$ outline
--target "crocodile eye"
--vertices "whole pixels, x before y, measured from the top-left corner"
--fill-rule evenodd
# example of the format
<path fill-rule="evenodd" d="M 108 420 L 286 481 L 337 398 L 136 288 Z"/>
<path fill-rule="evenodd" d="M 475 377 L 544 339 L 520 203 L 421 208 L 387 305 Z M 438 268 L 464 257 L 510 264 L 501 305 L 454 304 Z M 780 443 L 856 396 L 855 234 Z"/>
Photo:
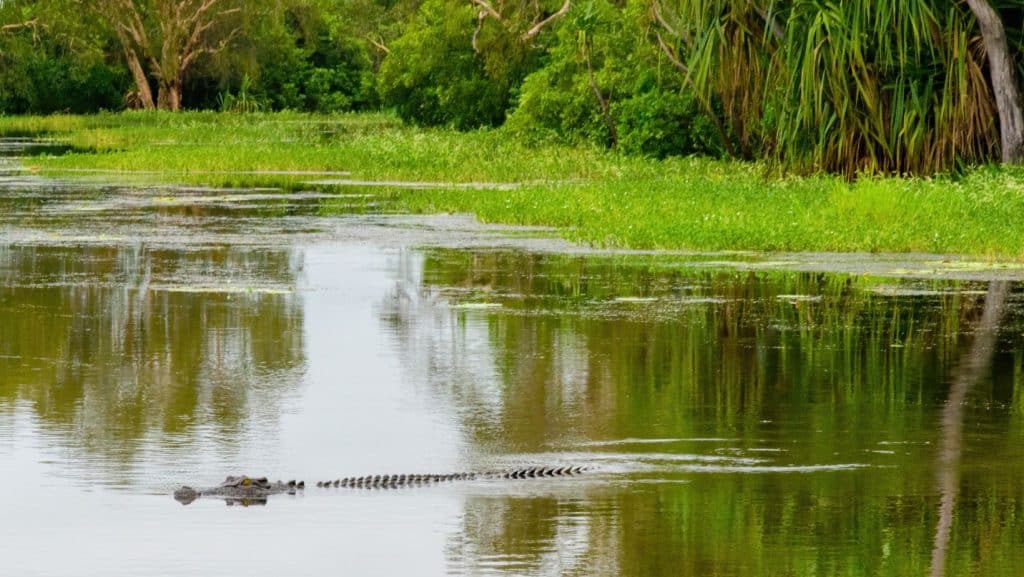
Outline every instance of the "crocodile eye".
<path fill-rule="evenodd" d="M 241 481 L 241 485 L 247 487 L 251 485 L 252 484 L 252 480 L 250 478 L 246 478 Z"/>

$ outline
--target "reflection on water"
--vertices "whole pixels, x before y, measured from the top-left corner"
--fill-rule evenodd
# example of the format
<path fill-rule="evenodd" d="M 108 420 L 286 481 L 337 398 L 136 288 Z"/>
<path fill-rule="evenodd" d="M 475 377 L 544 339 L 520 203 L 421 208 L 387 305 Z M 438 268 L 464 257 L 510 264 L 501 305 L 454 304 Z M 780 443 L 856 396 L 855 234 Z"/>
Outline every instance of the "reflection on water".
<path fill-rule="evenodd" d="M 127 482 L 115 472 L 131 462 L 153 434 L 169 445 L 186 449 L 197 431 L 210 428 L 220 432 L 213 438 L 236 444 L 233 433 L 250 412 L 278 414 L 281 395 L 290 394 L 300 380 L 304 362 L 302 307 L 294 294 L 251 293 L 246 288 L 270 283 L 284 287 L 293 286 L 298 269 L 289 251 L 240 252 L 228 249 L 179 252 L 126 247 L 63 248 L 10 246 L 0 249 L 0 396 L 0 411 L 24 403 L 31 405 L 43 428 L 68 434 L 69 447 L 103 454 L 100 470 L 82 472 L 97 482 L 115 485 Z M 222 291 L 216 287 L 240 287 L 242 291 Z M 193 286 L 213 287 L 194 292 L 185 290 Z"/>
<path fill-rule="evenodd" d="M 39 188 L 20 183 L 0 190 L 0 476 L 19 481 L 18 492 L 0 492 L 0 567 L 4 575 L 238 575 L 322 574 L 340 566 L 357 575 L 568 575 L 1016 575 L 1024 562 L 1024 313 L 1018 285 L 972 281 L 894 280 L 855 274 L 739 270 L 709 266 L 707 257 L 571 254 L 538 247 L 536 235 L 513 237 L 460 220 L 367 217 L 343 214 L 331 194 L 233 191 Z M 396 491 L 306 490 L 304 495 L 270 497 L 266 507 L 240 508 L 202 499 L 182 508 L 169 495 L 180 484 L 208 485 L 238 473 L 311 480 L 364 474 L 437 472 L 506 466 L 590 464 L 593 472 L 568 479 L 466 482 Z"/>
<path fill-rule="evenodd" d="M 944 574 L 946 555 L 951 535 L 955 502 L 959 489 L 959 463 L 963 450 L 963 408 L 969 392 L 989 371 L 998 329 L 1004 310 L 1008 287 L 1005 282 L 992 282 L 988 291 L 983 314 L 977 327 L 975 339 L 970 348 L 965 350 L 950 388 L 950 393 L 943 411 L 941 423 L 942 436 L 938 459 L 938 486 L 941 493 L 941 502 L 939 510 L 939 519 L 932 556 L 931 575 L 937 577 Z"/>
<path fill-rule="evenodd" d="M 454 406 L 475 446 L 487 452 L 602 462 L 617 490 L 586 500 L 583 516 L 566 512 L 580 505 L 577 493 L 543 507 L 511 500 L 472 502 L 466 516 L 489 530 L 476 541 L 464 531 L 455 538 L 462 561 L 527 567 L 526 572 L 545 573 L 546 551 L 581 554 L 590 572 L 613 566 L 608 574 L 847 574 L 927 574 L 939 503 L 952 503 L 933 491 L 933 456 L 941 445 L 934 424 L 954 406 L 973 411 L 975 428 L 965 432 L 972 469 L 966 481 L 989 507 L 971 501 L 943 516 L 962 541 L 954 554 L 959 567 L 987 567 L 985 574 L 1004 574 L 1019 561 L 1020 529 L 1005 524 L 1021 512 L 1021 484 L 1007 477 L 1005 467 L 1021 472 L 1020 449 L 1007 447 L 1020 432 L 1020 304 L 1009 307 L 1007 330 L 998 345 L 990 328 L 999 300 L 976 283 L 916 283 L 899 291 L 875 289 L 879 281 L 848 275 L 661 270 L 657 261 L 497 252 L 432 251 L 408 253 L 398 268 L 404 275 L 384 300 L 381 317 L 394 333 L 407 371 L 426 375 L 433 394 Z M 982 347 L 996 369 L 990 381 L 980 380 L 985 366 L 967 367 L 979 390 L 946 401 L 964 352 Z M 993 541 L 1007 544 L 978 554 L 976 548 Z M 535 528 L 531 539 L 509 537 L 527 528 Z M 580 521 L 569 530 L 560 525 L 569 518 Z M 534 543 L 529 556 L 522 551 L 524 541 Z"/>

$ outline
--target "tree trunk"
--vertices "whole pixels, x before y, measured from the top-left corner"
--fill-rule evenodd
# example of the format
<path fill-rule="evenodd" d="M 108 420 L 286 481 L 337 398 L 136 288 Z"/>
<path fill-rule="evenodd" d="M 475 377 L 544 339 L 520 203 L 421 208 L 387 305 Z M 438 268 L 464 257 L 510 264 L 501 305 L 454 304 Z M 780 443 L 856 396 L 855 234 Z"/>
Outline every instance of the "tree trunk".
<path fill-rule="evenodd" d="M 174 79 L 167 81 L 161 80 L 160 82 L 157 105 L 160 109 L 175 112 L 179 111 L 181 106 L 181 99 L 182 83 L 180 79 Z"/>
<path fill-rule="evenodd" d="M 1015 77 L 1014 68 L 1003 23 L 998 13 L 987 0 L 966 0 L 977 20 L 983 37 L 987 54 L 993 90 L 999 116 L 1002 154 L 1002 161 L 1007 164 L 1024 162 L 1024 113 L 1019 86 Z"/>
<path fill-rule="evenodd" d="M 242 13 L 245 3 L 239 0 L 92 0 L 81 4 L 94 6 L 90 9 L 100 17 L 110 20 L 124 51 L 127 63 L 137 86 L 137 91 L 130 95 L 133 102 L 143 108 L 176 111 L 181 110 L 183 79 L 191 64 L 201 55 L 217 53 L 227 48 L 234 37 L 241 32 L 242 21 L 231 25 L 227 18 Z M 154 101 L 150 80 L 156 83 L 158 90 Z"/>
<path fill-rule="evenodd" d="M 144 109 L 151 110 L 155 108 L 154 100 L 148 78 L 145 73 L 137 55 L 134 50 L 130 50 L 126 48 L 125 53 L 126 60 L 136 85 L 136 92 L 138 100 Z"/>

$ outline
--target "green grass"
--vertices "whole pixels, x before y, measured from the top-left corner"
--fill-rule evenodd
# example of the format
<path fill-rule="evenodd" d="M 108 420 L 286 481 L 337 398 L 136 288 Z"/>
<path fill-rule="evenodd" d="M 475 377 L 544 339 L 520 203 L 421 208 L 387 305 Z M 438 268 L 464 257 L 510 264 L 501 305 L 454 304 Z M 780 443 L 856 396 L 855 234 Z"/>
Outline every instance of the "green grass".
<path fill-rule="evenodd" d="M 511 141 L 493 130 L 468 133 L 408 128 L 391 116 L 379 114 L 320 116 L 292 113 L 242 115 L 214 113 L 123 113 L 92 116 L 0 117 L 0 133 L 47 133 L 84 152 L 37 160 L 36 165 L 49 172 L 58 172 L 62 169 L 104 169 L 128 171 L 165 171 L 193 183 L 232 184 L 222 176 L 195 173 L 214 171 L 296 170 L 353 171 L 353 178 L 469 182 L 475 181 L 514 182 L 552 178 L 590 178 L 602 176 L 601 170 L 619 170 L 622 164 L 596 149 L 533 148 Z"/>
<path fill-rule="evenodd" d="M 77 169 L 153 172 L 144 179 L 195 184 L 292 186 L 311 177 L 224 173 L 228 171 L 351 171 L 351 178 L 363 180 L 409 180 L 451 183 L 484 182 L 524 183 L 514 190 L 437 189 L 387 192 L 395 206 L 411 212 L 472 212 L 484 221 L 559 227 L 570 239 L 610 247 L 712 250 L 852 251 L 956 253 L 1004 259 L 1024 259 L 1024 227 L 1018 226 L 1024 207 L 1024 187 L 1021 170 L 982 167 L 955 179 L 865 178 L 852 183 L 834 176 L 780 177 L 758 164 L 691 158 L 661 161 L 625 156 L 589 147 L 527 146 L 498 129 L 464 133 L 406 127 L 389 115 L 371 114 L 322 117 L 291 113 L 244 115 L 207 113 L 129 113 L 104 115 L 0 118 L 0 134 L 45 133 L 84 151 L 60 156 L 39 156 L 28 161 L 43 174 L 87 176 Z"/>
<path fill-rule="evenodd" d="M 498 195 L 468 191 L 438 191 L 428 195 L 401 195 L 401 205 L 414 212 L 458 211 L 475 212 L 483 221 L 563 227 L 568 238 L 603 246 L 645 248 L 717 250 L 917 252 L 956 253 L 1018 259 L 1024 256 L 1024 228 L 1018 225 L 1024 206 L 1024 198 L 1011 175 L 998 172 L 976 173 L 958 182 L 889 179 L 863 180 L 852 185 L 838 178 L 764 179 L 758 167 L 693 159 L 664 163 L 661 174 L 640 179 L 614 178 L 574 185 L 530 186 Z"/>

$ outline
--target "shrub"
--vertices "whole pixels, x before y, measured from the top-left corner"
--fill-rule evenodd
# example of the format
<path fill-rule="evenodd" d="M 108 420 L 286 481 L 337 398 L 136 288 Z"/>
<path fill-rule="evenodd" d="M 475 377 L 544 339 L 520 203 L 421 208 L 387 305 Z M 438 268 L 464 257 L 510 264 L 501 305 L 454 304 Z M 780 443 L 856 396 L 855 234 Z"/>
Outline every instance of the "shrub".
<path fill-rule="evenodd" d="M 509 118 L 508 128 L 527 141 L 555 140 L 568 143 L 588 141 L 605 146 L 616 146 L 626 152 L 661 157 L 699 153 L 720 155 L 717 131 L 689 93 L 681 92 L 681 80 L 647 36 L 649 4 L 635 0 L 621 7 L 604 0 L 592 0 L 576 6 L 571 14 L 558 28 L 555 43 L 550 49 L 543 65 L 523 82 L 516 108 Z"/>
<path fill-rule="evenodd" d="M 618 128 L 619 146 L 624 152 L 660 158 L 678 155 L 700 154 L 716 156 L 722 154 L 712 122 L 702 112 L 692 96 L 657 90 L 652 90 L 620 102 L 614 109 Z"/>
<path fill-rule="evenodd" d="M 385 105 L 394 108 L 403 120 L 422 125 L 449 125 L 462 130 L 498 125 L 503 122 L 514 94 L 531 62 L 529 54 L 518 52 L 518 47 L 492 40 L 489 49 L 482 55 L 473 51 L 472 40 L 477 13 L 469 4 L 450 0 L 427 0 L 402 34 L 391 46 L 391 51 L 382 64 L 378 79 L 380 93 Z"/>

